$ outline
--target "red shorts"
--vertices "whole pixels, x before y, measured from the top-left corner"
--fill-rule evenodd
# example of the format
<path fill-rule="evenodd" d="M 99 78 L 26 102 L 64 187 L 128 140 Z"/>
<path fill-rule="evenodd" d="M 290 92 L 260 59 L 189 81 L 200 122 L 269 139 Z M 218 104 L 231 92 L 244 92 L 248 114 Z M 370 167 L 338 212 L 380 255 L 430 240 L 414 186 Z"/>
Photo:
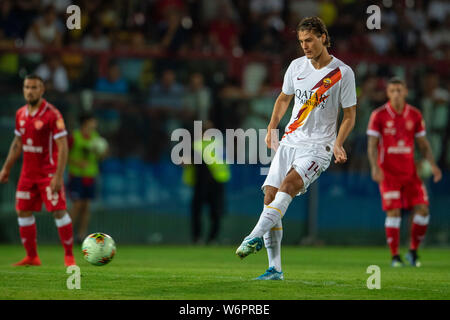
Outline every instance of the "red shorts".
<path fill-rule="evenodd" d="M 51 212 L 61 210 L 66 210 L 66 201 L 64 185 L 58 193 L 52 193 L 50 189 L 50 182 L 52 178 L 31 179 L 21 176 L 18 183 L 16 193 L 16 211 L 31 211 L 36 212 L 41 211 L 43 202 L 48 212 Z"/>
<path fill-rule="evenodd" d="M 429 205 L 427 190 L 425 186 L 421 180 L 416 174 L 408 180 L 404 180 L 386 177 L 379 186 L 382 199 L 382 207 L 384 211 L 396 209 L 411 209 L 415 206 L 421 204 Z"/>

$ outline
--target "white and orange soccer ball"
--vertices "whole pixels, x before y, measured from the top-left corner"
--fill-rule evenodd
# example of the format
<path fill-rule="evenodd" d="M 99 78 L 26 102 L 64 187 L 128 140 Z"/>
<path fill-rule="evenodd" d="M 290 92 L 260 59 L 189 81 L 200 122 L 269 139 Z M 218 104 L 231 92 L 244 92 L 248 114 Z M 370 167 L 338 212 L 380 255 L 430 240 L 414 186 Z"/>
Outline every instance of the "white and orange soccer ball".
<path fill-rule="evenodd" d="M 91 264 L 97 266 L 102 266 L 108 264 L 113 258 L 116 252 L 116 247 L 115 242 L 112 237 L 104 233 L 94 233 L 87 236 L 84 240 L 82 244 L 82 252 L 85 260 Z"/>

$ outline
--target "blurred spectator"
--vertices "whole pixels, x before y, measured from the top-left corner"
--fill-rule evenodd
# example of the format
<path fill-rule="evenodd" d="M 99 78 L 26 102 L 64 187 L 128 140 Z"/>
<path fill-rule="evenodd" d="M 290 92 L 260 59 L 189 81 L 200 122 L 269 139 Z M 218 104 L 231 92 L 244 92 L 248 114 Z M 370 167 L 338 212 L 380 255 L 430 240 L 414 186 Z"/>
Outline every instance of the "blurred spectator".
<path fill-rule="evenodd" d="M 85 66 L 90 59 L 80 52 L 80 39 L 76 38 L 69 38 L 66 48 L 70 50 L 68 50 L 63 52 L 61 56 L 61 60 L 67 71 L 68 76 L 69 80 L 73 84 L 79 80 L 83 74 L 83 70 Z"/>
<path fill-rule="evenodd" d="M 320 2 L 319 9 L 319 15 L 327 26 L 328 28 L 332 28 L 332 27 L 335 23 L 338 17 L 338 9 L 336 1 L 325 0 L 321 0 Z"/>
<path fill-rule="evenodd" d="M 19 17 L 13 7 L 13 4 L 11 0 L 4 0 L 0 2 L 0 40 L 5 39 L 13 39 L 21 37 L 23 25 L 22 26 L 23 22 L 21 22 Z"/>
<path fill-rule="evenodd" d="M 168 12 L 183 12 L 184 10 L 184 1 L 182 0 L 156 0 L 155 9 L 157 17 L 156 17 L 158 22 L 166 18 L 167 18 Z"/>
<path fill-rule="evenodd" d="M 441 155 L 443 146 L 447 144 L 442 139 L 445 135 L 447 125 L 448 127 L 449 107 L 449 101 L 450 103 L 449 93 L 445 87 L 441 86 L 439 75 L 433 72 L 428 72 L 425 76 L 423 82 L 422 91 L 424 94 L 420 103 L 423 113 L 423 117 L 427 127 L 427 135 L 436 157 L 438 160 Z"/>
<path fill-rule="evenodd" d="M 101 25 L 97 23 L 95 23 L 92 28 L 92 31 L 90 32 L 85 36 L 84 36 L 82 40 L 82 44 L 81 44 L 83 49 L 92 50 L 97 50 L 101 51 L 108 50 L 110 47 L 110 41 L 108 36 L 104 34 L 104 31 Z"/>
<path fill-rule="evenodd" d="M 380 55 L 388 54 L 392 47 L 393 43 L 393 38 L 391 30 L 390 30 L 386 27 L 379 29 L 375 32 L 371 32 L 368 37 L 369 41 L 371 44 L 373 51 Z"/>
<path fill-rule="evenodd" d="M 194 115 L 194 119 L 197 120 L 205 121 L 210 119 L 211 95 L 210 89 L 205 86 L 203 74 L 197 72 L 192 74 L 191 74 L 188 88 L 185 95 L 185 104 L 188 110 Z"/>
<path fill-rule="evenodd" d="M 99 20 L 103 27 L 110 28 L 115 28 L 119 27 L 121 22 L 120 15 L 123 11 L 122 12 L 123 6 L 127 2 L 119 1 L 108 1 L 106 2 L 102 2 L 102 8 L 99 14 Z"/>
<path fill-rule="evenodd" d="M 284 0 L 250 0 L 250 7 L 251 15 L 254 15 L 258 17 L 265 16 L 267 21 L 267 25 L 276 30 L 281 31 L 284 27 L 284 23 L 281 17 L 282 12 L 284 7 Z"/>
<path fill-rule="evenodd" d="M 250 0 L 250 10 L 258 15 L 269 14 L 278 14 L 282 12 L 284 7 L 284 1 L 282 0 Z"/>
<path fill-rule="evenodd" d="M 437 20 L 438 22 L 443 23 L 446 18 L 450 13 L 450 5 L 449 1 L 445 0 L 432 0 L 429 5 L 428 8 L 428 15 L 429 19 L 433 20 Z"/>
<path fill-rule="evenodd" d="M 226 7 L 228 12 L 233 20 L 239 18 L 239 13 L 237 12 L 232 0 L 224 0 L 208 1 L 203 0 L 201 3 L 201 12 L 202 24 L 208 25 L 212 20 L 214 20 L 224 7 Z"/>
<path fill-rule="evenodd" d="M 403 55 L 407 55 L 414 54 L 416 50 L 418 38 L 417 34 L 414 30 L 413 26 L 410 22 L 405 15 L 399 17 L 397 26 L 393 29 L 394 33 L 394 45 L 396 49 L 399 53 Z"/>
<path fill-rule="evenodd" d="M 55 55 L 51 55 L 46 58 L 46 62 L 38 66 L 38 67 L 34 72 L 44 80 L 47 91 L 54 91 L 62 93 L 67 91 L 69 88 L 69 81 L 65 67 L 63 66 L 59 57 Z"/>
<path fill-rule="evenodd" d="M 428 50 L 432 51 L 437 49 L 444 43 L 446 34 L 445 35 L 446 31 L 445 29 L 441 29 L 441 25 L 439 21 L 435 20 L 430 20 L 427 27 L 423 32 L 421 36 L 422 41 L 426 46 Z"/>
<path fill-rule="evenodd" d="M 359 52 L 366 53 L 371 52 L 371 44 L 367 35 L 367 31 L 365 22 L 361 21 L 354 24 L 354 30 L 348 40 L 348 44 L 344 44 L 341 48 L 340 42 L 334 44 L 339 48 L 339 52 L 348 52 L 352 53 Z"/>
<path fill-rule="evenodd" d="M 319 12 L 319 1 L 309 0 L 297 1 L 293 0 L 289 0 L 288 3 L 289 10 L 292 12 L 296 12 L 300 19 L 307 17 L 314 16 L 318 16 Z"/>
<path fill-rule="evenodd" d="M 166 10 L 166 19 L 160 22 L 158 26 L 159 31 L 160 35 L 160 42 L 159 44 L 160 48 L 170 54 L 176 54 L 186 40 L 186 32 L 183 27 L 181 23 L 181 13 L 177 10 L 173 9 L 171 10 Z"/>
<path fill-rule="evenodd" d="M 173 69 L 167 69 L 162 72 L 160 81 L 151 86 L 150 90 L 150 94 L 149 103 L 152 108 L 171 109 L 181 109 L 183 105 L 183 99 L 184 89 L 182 85 L 176 81 L 176 75 Z"/>
<path fill-rule="evenodd" d="M 240 48 L 239 37 L 239 29 L 237 24 L 232 20 L 231 15 L 231 11 L 230 6 L 224 4 L 218 7 L 215 19 L 210 22 L 209 29 L 209 36 L 212 47 L 218 54 L 228 54 L 232 52 L 236 48 Z"/>
<path fill-rule="evenodd" d="M 124 94 L 128 92 L 128 85 L 126 81 L 121 77 L 121 72 L 118 64 L 114 62 L 109 65 L 108 69 L 108 73 L 106 77 L 100 77 L 97 82 L 95 88 L 97 92 L 107 93 L 120 94 Z"/>
<path fill-rule="evenodd" d="M 187 42 L 185 42 L 180 50 L 180 54 L 184 55 L 188 55 L 193 53 L 204 54 L 209 54 L 213 51 L 212 50 L 211 46 L 204 34 L 201 30 L 200 30 L 193 32 Z"/>
<path fill-rule="evenodd" d="M 414 6 L 412 7 L 407 7 L 405 13 L 410 23 L 412 24 L 415 31 L 421 32 L 426 28 L 427 24 L 427 14 L 425 8 L 425 2 L 422 0 L 415 0 L 414 2 Z"/>
<path fill-rule="evenodd" d="M 62 42 L 61 23 L 58 19 L 54 6 L 47 6 L 44 10 L 43 15 L 36 20 L 28 31 L 25 38 L 25 47 L 30 48 L 44 48 L 48 47 L 57 48 L 61 46 Z"/>
<path fill-rule="evenodd" d="M 72 0 L 41 0 L 41 6 L 48 6 L 50 5 L 54 7 L 56 12 L 59 14 L 65 14 L 67 9 L 71 4 L 72 6 Z"/>

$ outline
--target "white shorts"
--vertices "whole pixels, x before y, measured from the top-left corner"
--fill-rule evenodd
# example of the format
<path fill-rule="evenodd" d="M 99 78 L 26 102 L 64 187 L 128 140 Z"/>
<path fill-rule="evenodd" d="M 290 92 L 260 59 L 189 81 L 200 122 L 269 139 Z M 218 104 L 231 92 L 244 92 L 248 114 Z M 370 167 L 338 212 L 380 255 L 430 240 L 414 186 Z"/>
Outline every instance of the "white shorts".
<path fill-rule="evenodd" d="M 298 195 L 305 194 L 310 184 L 311 184 L 328 168 L 333 154 L 331 145 L 303 145 L 298 147 L 294 147 L 280 144 L 271 163 L 269 171 L 264 183 L 263 182 L 262 191 L 268 185 L 276 188 L 280 187 L 282 182 L 288 173 L 293 168 L 301 177 L 305 187 L 300 191 Z"/>

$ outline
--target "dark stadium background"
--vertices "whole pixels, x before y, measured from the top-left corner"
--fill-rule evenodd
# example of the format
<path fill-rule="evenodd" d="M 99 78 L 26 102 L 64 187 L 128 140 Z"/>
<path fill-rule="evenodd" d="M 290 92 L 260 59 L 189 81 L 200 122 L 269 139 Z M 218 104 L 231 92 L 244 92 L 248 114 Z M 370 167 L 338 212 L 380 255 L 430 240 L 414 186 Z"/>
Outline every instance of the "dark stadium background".
<path fill-rule="evenodd" d="M 410 88 L 409 102 L 422 110 L 427 126 L 427 133 L 436 159 L 444 172 L 444 179 L 437 185 L 426 179 L 431 202 L 431 222 L 425 245 L 449 245 L 450 138 L 449 113 L 450 11 L 448 1 L 374 1 L 338 0 L 332 1 L 158 0 L 16 1 L 0 0 L 0 158 L 3 163 L 14 135 L 15 110 L 24 104 L 21 88 L 24 76 L 46 66 L 55 71 L 49 80 L 45 98 L 61 110 L 69 129 L 76 128 L 78 115 L 85 110 L 93 110 L 100 123 L 99 133 L 108 140 L 111 149 L 108 158 L 102 164 L 97 198 L 89 231 L 101 231 L 112 235 L 118 244 L 190 243 L 190 206 L 191 188 L 182 183 L 182 169 L 170 161 L 170 132 L 177 127 L 191 128 L 194 119 L 211 120 L 220 130 L 242 128 L 266 129 L 276 97 L 280 91 L 284 71 L 292 59 L 302 55 L 296 38 L 295 27 L 302 17 L 319 15 L 328 26 L 332 44 L 331 53 L 351 66 L 355 72 L 359 105 L 356 126 L 345 146 L 350 158 L 345 165 L 331 165 L 306 196 L 296 198 L 284 219 L 284 244 L 319 243 L 349 245 L 384 244 L 384 219 L 377 185 L 371 180 L 366 152 L 366 128 L 371 111 L 385 102 L 384 88 L 387 78 L 396 75 L 405 78 Z M 220 233 L 220 244 L 237 244 L 256 222 L 262 206 L 260 165 L 231 165 L 232 177 L 226 188 L 226 211 Z M 13 200 L 20 167 L 18 163 L 9 184 L 0 186 L 0 242 L 20 243 Z M 46 46 L 29 38 L 32 23 L 46 15 L 58 32 Z M 57 233 L 50 213 L 37 213 L 38 243 L 57 243 Z M 66 30 L 66 7 L 76 3 L 81 9 L 81 30 Z M 367 30 L 367 5 L 376 4 L 381 8 L 381 30 Z M 157 89 L 163 75 L 168 82 L 175 77 L 170 96 Z M 197 107 L 200 102 L 208 112 L 198 116 Z M 114 78 L 117 82 L 113 89 L 104 84 Z M 409 230 L 404 224 L 402 230 L 404 236 Z"/>

